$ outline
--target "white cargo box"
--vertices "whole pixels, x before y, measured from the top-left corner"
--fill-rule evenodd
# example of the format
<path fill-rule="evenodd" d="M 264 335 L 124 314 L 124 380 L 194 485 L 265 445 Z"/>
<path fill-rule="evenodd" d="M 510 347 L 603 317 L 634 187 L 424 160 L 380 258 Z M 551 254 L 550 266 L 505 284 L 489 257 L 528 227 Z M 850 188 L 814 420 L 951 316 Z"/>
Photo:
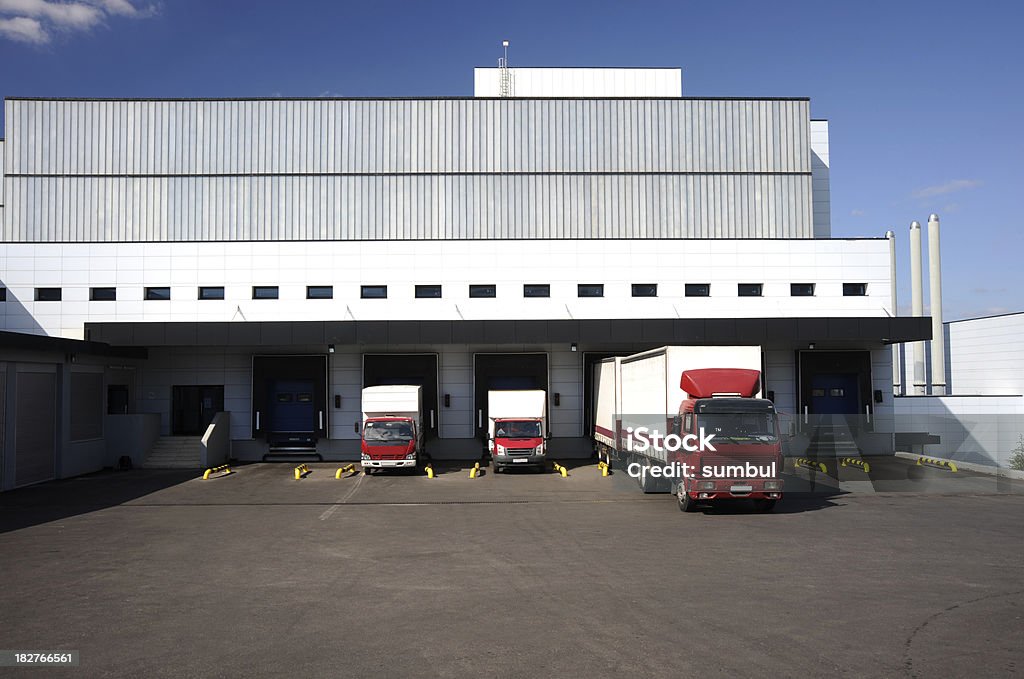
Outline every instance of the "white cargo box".
<path fill-rule="evenodd" d="M 419 419 L 422 407 L 422 387 L 417 385 L 382 385 L 378 386 L 367 387 L 362 390 L 362 401 L 361 406 L 363 419 L 392 416 Z"/>

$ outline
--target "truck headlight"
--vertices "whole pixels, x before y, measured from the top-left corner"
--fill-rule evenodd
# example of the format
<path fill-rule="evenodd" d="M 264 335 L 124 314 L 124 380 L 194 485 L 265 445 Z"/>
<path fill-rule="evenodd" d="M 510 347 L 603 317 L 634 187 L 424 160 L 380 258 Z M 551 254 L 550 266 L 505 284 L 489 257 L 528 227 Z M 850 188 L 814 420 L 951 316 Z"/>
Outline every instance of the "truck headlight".
<path fill-rule="evenodd" d="M 369 460 L 372 458 L 366 453 L 361 453 L 361 460 Z"/>
<path fill-rule="evenodd" d="M 415 452 L 411 452 L 407 454 L 406 457 L 407 460 L 411 459 L 415 459 L 416 455 L 416 453 Z"/>
<path fill-rule="evenodd" d="M 544 455 L 545 453 L 545 449 L 543 444 L 536 446 L 535 453 L 537 455 Z"/>
<path fill-rule="evenodd" d="M 497 453 L 500 456 L 505 456 L 506 454 L 506 449 L 505 447 L 501 445 L 496 445 Z"/>
<path fill-rule="evenodd" d="M 782 490 L 783 484 L 782 480 L 766 480 L 763 485 L 765 491 L 777 491 Z"/>
<path fill-rule="evenodd" d="M 711 491 L 715 490 L 715 481 L 697 481 L 694 488 L 699 491 Z"/>

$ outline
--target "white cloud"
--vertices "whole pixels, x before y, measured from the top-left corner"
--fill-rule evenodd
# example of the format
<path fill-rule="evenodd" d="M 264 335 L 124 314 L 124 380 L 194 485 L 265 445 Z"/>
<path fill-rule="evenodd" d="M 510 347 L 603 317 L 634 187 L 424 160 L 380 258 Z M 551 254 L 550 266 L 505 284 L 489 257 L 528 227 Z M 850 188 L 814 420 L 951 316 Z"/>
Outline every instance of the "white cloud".
<path fill-rule="evenodd" d="M 61 28 L 86 29 L 95 25 L 101 21 L 103 14 L 99 9 L 86 4 L 74 2 L 66 3 L 47 0 L 0 0 L 0 13 L 46 20 Z"/>
<path fill-rule="evenodd" d="M 16 17 L 8 19 L 0 18 L 0 36 L 14 41 L 38 44 L 46 44 L 49 40 L 49 36 L 37 20 L 24 17 Z"/>
<path fill-rule="evenodd" d="M 0 0 L 0 36 L 12 40 L 37 44 L 49 43 L 53 31 L 88 31 L 103 23 L 108 16 L 117 16 L 137 18 L 152 16 L 158 10 L 154 4 L 143 8 L 134 4 L 133 0 L 93 0 L 62 2 L 54 0 Z"/>
<path fill-rule="evenodd" d="M 855 209 L 851 210 L 850 215 L 855 217 L 864 216 L 865 214 L 864 210 L 858 209 Z"/>
<path fill-rule="evenodd" d="M 926 187 L 918 190 L 913 193 L 913 197 L 918 198 L 928 198 L 977 187 L 982 185 L 981 180 L 963 179 L 948 181 L 942 184 Z"/>

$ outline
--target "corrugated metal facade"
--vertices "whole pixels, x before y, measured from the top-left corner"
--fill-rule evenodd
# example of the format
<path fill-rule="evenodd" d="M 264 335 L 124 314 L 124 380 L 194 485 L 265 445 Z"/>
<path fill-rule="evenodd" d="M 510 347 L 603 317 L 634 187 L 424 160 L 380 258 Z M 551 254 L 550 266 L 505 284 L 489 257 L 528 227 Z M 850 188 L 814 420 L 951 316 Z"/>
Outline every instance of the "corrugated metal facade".
<path fill-rule="evenodd" d="M 813 237 L 809 107 L 807 100 L 576 99 L 526 100 L 507 99 L 131 101 L 7 100 L 5 241 L 37 241 L 448 238 L 524 238 Z"/>

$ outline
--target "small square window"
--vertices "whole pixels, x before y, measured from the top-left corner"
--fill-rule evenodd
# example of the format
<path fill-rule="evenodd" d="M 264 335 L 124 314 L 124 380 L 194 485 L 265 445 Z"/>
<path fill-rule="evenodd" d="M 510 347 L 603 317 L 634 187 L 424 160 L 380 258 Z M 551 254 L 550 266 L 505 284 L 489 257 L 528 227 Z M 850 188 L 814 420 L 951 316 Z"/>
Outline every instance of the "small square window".
<path fill-rule="evenodd" d="M 738 286 L 738 295 L 745 297 L 762 297 L 763 284 L 759 283 L 740 283 Z"/>
<path fill-rule="evenodd" d="M 387 285 L 363 285 L 361 288 L 361 298 L 366 299 L 383 299 L 387 298 Z"/>
<path fill-rule="evenodd" d="M 223 300 L 225 297 L 225 288 L 221 286 L 202 286 L 198 288 L 198 300 Z"/>
<path fill-rule="evenodd" d="M 812 283 L 791 283 L 791 296 L 814 296 L 815 285 Z"/>
<path fill-rule="evenodd" d="M 90 289 L 90 301 L 116 301 L 116 287 L 94 287 Z"/>
<path fill-rule="evenodd" d="M 415 285 L 415 298 L 442 298 L 442 285 Z"/>
<path fill-rule="evenodd" d="M 843 296 L 866 296 L 867 283 L 843 283 Z"/>
<path fill-rule="evenodd" d="M 481 284 L 477 285 L 469 285 L 469 298 L 496 298 L 496 285 L 492 284 L 485 285 Z"/>
<path fill-rule="evenodd" d="M 307 299 L 333 299 L 333 286 L 307 286 L 307 290 L 306 295 Z"/>
<path fill-rule="evenodd" d="M 171 291 L 169 287 L 145 287 L 145 300 L 156 301 L 161 301 L 170 300 L 171 296 Z"/>
<path fill-rule="evenodd" d="M 0 302 L 5 302 L 7 299 L 7 289 L 5 288 L 0 288 Z"/>
<path fill-rule="evenodd" d="M 603 284 L 578 284 L 578 297 L 603 297 L 604 289 Z"/>
<path fill-rule="evenodd" d="M 710 284 L 706 283 L 693 283 L 691 284 L 685 284 L 684 294 L 688 297 L 710 297 Z"/>
<path fill-rule="evenodd" d="M 523 291 L 523 296 L 529 298 L 545 298 L 550 297 L 550 284 L 524 284 Z"/>
<path fill-rule="evenodd" d="M 268 300 L 277 299 L 279 298 L 279 286 L 253 286 L 252 291 L 252 299 Z"/>
<path fill-rule="evenodd" d="M 632 297 L 657 297 L 657 284 L 632 284 Z"/>
<path fill-rule="evenodd" d="M 35 301 L 61 301 L 62 297 L 62 288 L 35 288 Z"/>

